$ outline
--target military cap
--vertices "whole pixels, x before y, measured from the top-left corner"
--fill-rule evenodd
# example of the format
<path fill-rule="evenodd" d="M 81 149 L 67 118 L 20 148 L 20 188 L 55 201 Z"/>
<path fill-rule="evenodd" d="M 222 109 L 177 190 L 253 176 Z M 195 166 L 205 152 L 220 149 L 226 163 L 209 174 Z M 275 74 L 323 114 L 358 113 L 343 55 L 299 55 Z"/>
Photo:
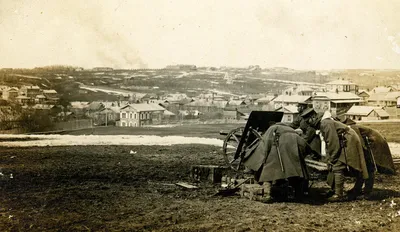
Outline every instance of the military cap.
<path fill-rule="evenodd" d="M 312 108 L 308 108 L 304 110 L 300 115 L 300 116 L 304 118 L 305 117 L 311 115 L 312 113 L 316 113 L 314 109 Z"/>

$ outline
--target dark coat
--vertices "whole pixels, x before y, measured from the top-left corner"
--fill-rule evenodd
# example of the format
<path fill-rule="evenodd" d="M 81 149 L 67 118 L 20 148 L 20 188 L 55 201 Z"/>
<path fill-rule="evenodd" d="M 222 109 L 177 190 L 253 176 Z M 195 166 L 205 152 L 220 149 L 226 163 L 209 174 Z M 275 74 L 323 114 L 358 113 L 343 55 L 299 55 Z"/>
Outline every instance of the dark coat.
<path fill-rule="evenodd" d="M 249 157 L 245 157 L 244 161 L 244 165 L 250 169 L 256 171 L 257 173 L 255 177 L 256 181 L 261 182 L 273 181 L 281 179 L 286 179 L 290 177 L 301 177 L 307 179 L 309 178 L 304 159 L 304 156 L 308 154 L 310 148 L 307 145 L 306 141 L 295 132 L 294 129 L 287 125 L 279 123 L 271 126 L 264 134 L 260 142 L 254 152 Z M 279 147 L 280 156 L 282 161 L 282 165 L 279 157 L 278 148 Z M 277 138 L 278 143 L 275 142 Z"/>
<path fill-rule="evenodd" d="M 298 116 L 291 125 L 292 128 L 296 129 L 298 128 L 302 130 L 303 134 L 302 136 L 310 146 L 312 150 L 321 155 L 321 141 L 319 135 L 316 134 L 316 129 L 314 128 L 310 125 L 309 124 L 305 118 Z"/>
<path fill-rule="evenodd" d="M 378 172 L 382 173 L 391 174 L 395 174 L 395 169 L 393 161 L 392 155 L 387 142 L 383 136 L 377 131 L 369 127 L 355 124 L 349 126 L 351 126 L 357 133 L 357 130 L 362 139 L 364 149 L 371 154 L 372 153 L 374 159 L 377 166 Z M 366 140 L 367 136 L 370 143 L 368 144 Z"/>
<path fill-rule="evenodd" d="M 362 173 L 364 179 L 368 179 L 368 172 L 364 156 L 364 153 L 360 139 L 356 132 L 348 126 L 342 123 L 329 118 L 321 120 L 320 129 L 326 143 L 327 157 L 327 161 L 334 164 L 338 161 L 346 164 L 356 170 Z M 341 142 L 339 138 L 339 132 L 347 132 L 344 134 L 345 140 L 345 149 L 341 149 Z"/>

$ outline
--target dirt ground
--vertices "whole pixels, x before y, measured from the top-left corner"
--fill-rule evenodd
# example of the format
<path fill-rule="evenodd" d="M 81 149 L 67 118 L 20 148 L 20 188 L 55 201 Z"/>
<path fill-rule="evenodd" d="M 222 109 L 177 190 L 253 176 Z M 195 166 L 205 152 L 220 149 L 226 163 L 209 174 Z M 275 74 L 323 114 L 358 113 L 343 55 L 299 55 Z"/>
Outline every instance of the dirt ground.
<path fill-rule="evenodd" d="M 400 184 L 399 175 L 395 176 L 378 175 L 373 199 L 339 203 L 328 203 L 321 197 L 321 192 L 327 190 L 324 182 L 316 182 L 313 186 L 310 198 L 301 203 L 292 202 L 267 204 L 242 198 L 238 195 L 227 197 L 216 197 L 212 195 L 221 187 L 207 182 L 193 183 L 190 178 L 190 165 L 203 164 L 224 164 L 219 147 L 204 145 L 175 145 L 171 146 L 87 146 L 10 148 L 0 147 L 0 231 L 400 231 Z M 198 189 L 185 189 L 174 184 L 183 181 L 198 185 Z M 351 187 L 349 182 L 346 187 Z"/>

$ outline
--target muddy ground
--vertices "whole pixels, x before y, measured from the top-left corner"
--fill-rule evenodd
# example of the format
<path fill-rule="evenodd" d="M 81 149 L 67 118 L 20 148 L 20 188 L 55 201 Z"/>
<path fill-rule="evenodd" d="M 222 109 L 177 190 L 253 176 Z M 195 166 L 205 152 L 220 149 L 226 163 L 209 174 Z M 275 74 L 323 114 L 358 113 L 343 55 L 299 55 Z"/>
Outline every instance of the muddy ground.
<path fill-rule="evenodd" d="M 311 193 L 311 198 L 302 203 L 295 202 L 266 204 L 242 198 L 238 195 L 227 197 L 213 197 L 220 186 L 209 183 L 194 183 L 200 187 L 194 190 L 185 189 L 174 184 L 181 181 L 192 183 L 190 177 L 190 166 L 197 164 L 224 164 L 219 147 L 203 145 L 175 145 L 173 146 L 89 146 L 10 148 L 0 147 L 0 231 L 400 231 L 400 184 L 399 175 L 395 176 L 378 175 L 373 199 L 339 203 L 327 203 L 320 193 L 326 189 L 324 182 L 316 182 Z"/>

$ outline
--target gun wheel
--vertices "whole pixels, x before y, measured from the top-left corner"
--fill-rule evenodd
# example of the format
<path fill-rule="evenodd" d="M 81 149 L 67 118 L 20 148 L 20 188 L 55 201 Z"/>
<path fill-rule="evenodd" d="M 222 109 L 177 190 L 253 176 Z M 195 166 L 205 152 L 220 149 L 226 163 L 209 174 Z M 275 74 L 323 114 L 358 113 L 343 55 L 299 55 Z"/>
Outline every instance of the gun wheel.
<path fill-rule="evenodd" d="M 261 138 L 261 136 L 256 130 L 252 129 L 249 130 L 246 138 L 251 138 L 239 148 L 239 145 L 243 135 L 245 128 L 243 127 L 239 127 L 234 129 L 229 132 L 224 140 L 223 145 L 223 154 L 226 164 L 235 171 L 243 171 L 244 167 L 241 161 L 240 155 L 235 160 L 235 155 L 238 149 L 242 153 L 246 154 L 246 152 L 253 148 L 257 145 Z"/>

